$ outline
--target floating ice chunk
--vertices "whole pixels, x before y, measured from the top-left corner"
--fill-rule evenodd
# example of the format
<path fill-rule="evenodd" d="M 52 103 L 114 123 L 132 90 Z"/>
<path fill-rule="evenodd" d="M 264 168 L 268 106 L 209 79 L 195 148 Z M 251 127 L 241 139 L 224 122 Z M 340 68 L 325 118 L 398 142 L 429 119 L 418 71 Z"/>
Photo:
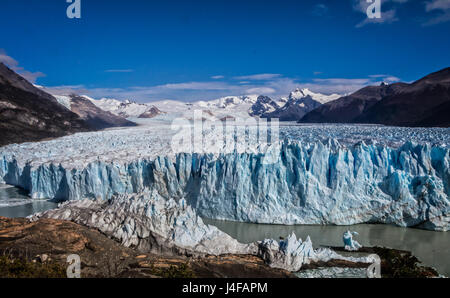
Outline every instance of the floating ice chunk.
<path fill-rule="evenodd" d="M 284 240 L 281 240 L 278 244 L 274 239 L 269 239 L 259 242 L 259 248 L 258 255 L 263 259 L 272 267 L 285 269 L 294 272 L 300 270 L 304 264 L 309 264 L 312 262 L 318 262 L 320 261 L 327 262 L 334 259 L 346 260 L 352 262 L 369 263 L 370 260 L 365 257 L 358 258 L 352 257 L 345 257 L 336 253 L 330 249 L 324 248 L 314 249 L 310 237 L 308 236 L 305 241 L 296 238 L 295 234 L 293 233 Z"/>
<path fill-rule="evenodd" d="M 352 232 L 348 230 L 349 231 L 344 232 L 343 237 L 344 246 L 345 250 L 350 251 L 356 251 L 363 246 L 353 239 L 353 235 L 358 235 L 358 233 L 354 231 Z"/>

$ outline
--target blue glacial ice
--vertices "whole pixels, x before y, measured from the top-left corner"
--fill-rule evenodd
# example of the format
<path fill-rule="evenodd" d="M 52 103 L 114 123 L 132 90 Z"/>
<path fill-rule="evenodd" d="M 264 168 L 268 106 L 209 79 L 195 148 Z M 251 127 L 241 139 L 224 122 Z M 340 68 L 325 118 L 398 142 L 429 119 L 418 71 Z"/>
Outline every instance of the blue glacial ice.
<path fill-rule="evenodd" d="M 449 201 L 450 179 L 448 131 L 394 129 L 390 130 L 377 128 L 378 140 L 359 128 L 318 126 L 310 128 L 282 128 L 280 134 L 288 137 L 281 142 L 281 149 L 274 164 L 266 165 L 262 162 L 264 155 L 257 153 L 233 153 L 224 155 L 200 154 L 168 154 L 167 135 L 150 133 L 144 129 L 107 131 L 96 133 L 79 134 L 46 142 L 12 145 L 0 148 L 0 181 L 29 190 L 32 198 L 53 198 L 62 200 L 97 199 L 109 199 L 115 194 L 137 193 L 147 188 L 156 190 L 164 198 L 184 199 L 202 216 L 217 219 L 261 223 L 286 224 L 330 224 L 347 225 L 368 222 L 394 224 L 401 226 L 419 226 L 427 229 L 445 231 L 450 227 Z M 315 139 L 316 129 L 333 131 L 338 137 L 332 140 Z M 361 137 L 369 137 L 374 142 L 362 142 Z M 416 141 L 399 144 L 399 140 L 410 139 Z M 373 127 L 368 127 L 367 132 L 375 131 Z M 389 139 L 389 144 L 380 143 Z"/>

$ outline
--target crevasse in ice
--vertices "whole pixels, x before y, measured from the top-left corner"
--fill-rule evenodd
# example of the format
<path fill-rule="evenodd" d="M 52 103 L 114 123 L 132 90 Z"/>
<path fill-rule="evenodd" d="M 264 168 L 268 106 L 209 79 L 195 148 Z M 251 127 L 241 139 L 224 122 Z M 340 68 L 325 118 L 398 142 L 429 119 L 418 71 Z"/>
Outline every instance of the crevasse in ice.
<path fill-rule="evenodd" d="M 0 149 L 0 181 L 27 189 L 33 198 L 54 198 L 64 200 L 76 200 L 84 198 L 110 198 L 116 193 L 136 193 L 146 188 L 154 189 L 165 198 L 185 198 L 198 214 L 209 218 L 260 223 L 295 224 L 336 224 L 343 225 L 367 222 L 390 223 L 402 226 L 420 226 L 434 230 L 448 230 L 450 226 L 449 202 L 450 183 L 449 150 L 447 146 L 435 146 L 408 142 L 397 148 L 374 144 L 367 145 L 362 142 L 354 145 L 341 146 L 338 141 L 320 142 L 305 142 L 286 140 L 281 143 L 279 157 L 274 164 L 265 165 L 262 161 L 264 155 L 256 153 L 237 153 L 215 156 L 207 154 L 179 154 L 173 157 L 156 156 L 151 158 L 139 157 L 124 160 L 118 159 L 107 161 L 93 159 L 76 168 L 68 167 L 66 163 L 45 162 L 17 160 L 16 154 Z"/>

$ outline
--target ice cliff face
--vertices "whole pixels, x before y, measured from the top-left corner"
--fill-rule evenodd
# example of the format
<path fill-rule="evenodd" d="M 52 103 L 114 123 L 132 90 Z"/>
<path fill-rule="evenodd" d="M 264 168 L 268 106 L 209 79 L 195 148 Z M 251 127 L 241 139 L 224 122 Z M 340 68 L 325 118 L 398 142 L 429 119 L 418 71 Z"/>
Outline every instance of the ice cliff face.
<path fill-rule="evenodd" d="M 17 160 L 13 154 L 4 154 L 0 159 L 0 176 L 6 183 L 20 186 L 30 191 L 32 198 L 51 198 L 75 200 L 86 198 L 110 199 L 115 193 L 135 193 L 147 188 L 156 190 L 162 197 L 178 199 L 185 198 L 198 214 L 209 218 L 260 223 L 293 224 L 332 224 L 345 225 L 369 222 L 396 224 L 402 226 L 421 226 L 427 229 L 445 231 L 450 228 L 449 202 L 450 182 L 449 151 L 447 147 L 407 143 L 397 148 L 360 143 L 352 146 L 341 146 L 336 141 L 307 143 L 296 141 L 283 141 L 276 163 L 267 165 L 262 164 L 263 154 L 250 153 L 221 155 L 217 157 L 206 154 L 179 154 L 173 157 L 139 158 L 125 162 L 94 160 L 78 168 L 69 168 L 64 164 L 55 164 L 51 162 L 27 164 Z"/>

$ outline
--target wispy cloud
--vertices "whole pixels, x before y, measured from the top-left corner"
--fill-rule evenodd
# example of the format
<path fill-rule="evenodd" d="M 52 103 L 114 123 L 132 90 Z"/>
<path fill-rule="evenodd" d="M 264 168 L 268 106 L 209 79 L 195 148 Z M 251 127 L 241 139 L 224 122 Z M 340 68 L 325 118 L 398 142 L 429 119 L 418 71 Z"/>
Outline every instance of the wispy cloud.
<path fill-rule="evenodd" d="M 234 77 L 234 79 L 239 80 L 268 80 L 273 79 L 279 77 L 281 77 L 281 74 L 277 74 L 266 73 L 262 74 L 258 74 L 241 76 Z"/>
<path fill-rule="evenodd" d="M 130 73 L 135 71 L 132 69 L 111 69 L 109 70 L 105 70 L 105 72 L 110 73 Z"/>
<path fill-rule="evenodd" d="M 173 99 L 185 101 L 208 100 L 226 96 L 234 95 L 257 94 L 268 95 L 274 98 L 278 98 L 287 95 L 296 88 L 308 88 L 313 91 L 328 94 L 334 93 L 347 94 L 369 85 L 379 85 L 382 81 L 390 83 L 399 79 L 393 75 L 376 74 L 361 78 L 314 78 L 311 80 L 300 80 L 279 75 L 270 79 L 252 81 L 242 84 L 233 80 L 225 81 L 186 82 L 178 83 L 174 83 L 152 86 L 137 86 L 125 88 L 87 88 L 81 85 L 75 86 L 63 86 L 47 88 L 51 91 L 55 90 L 56 94 L 62 94 L 65 92 L 85 94 L 95 98 L 109 97 L 120 99 L 132 99 L 141 102 L 148 102 L 165 99 Z"/>
<path fill-rule="evenodd" d="M 182 90 L 226 90 L 230 88 L 230 87 L 231 86 L 226 83 L 220 82 L 188 82 L 184 83 L 177 83 L 161 85 L 156 87 L 157 88 L 163 89 Z"/>
<path fill-rule="evenodd" d="M 450 1 L 448 0 L 433 0 L 430 2 L 426 2 L 426 9 L 427 13 L 429 11 L 438 9 L 439 10 L 446 10 L 450 9 Z"/>
<path fill-rule="evenodd" d="M 437 13 L 437 15 L 433 17 L 421 25 L 426 26 L 430 26 L 450 21 L 450 1 L 448 0 L 433 0 L 430 2 L 426 2 L 425 5 L 425 11 L 431 13 Z"/>
<path fill-rule="evenodd" d="M 371 75 L 368 77 L 376 79 L 380 79 L 384 82 L 390 83 L 395 82 L 401 81 L 399 80 L 401 79 L 395 76 L 383 74 L 377 74 L 375 75 Z"/>
<path fill-rule="evenodd" d="M 311 13 L 316 16 L 320 16 L 319 17 L 323 16 L 327 14 L 329 9 L 325 4 L 321 3 L 315 5 L 314 6 Z"/>
<path fill-rule="evenodd" d="M 221 79 L 222 79 L 226 78 L 222 75 L 214 75 L 216 76 L 212 76 L 211 78 L 216 80 Z"/>
<path fill-rule="evenodd" d="M 39 77 L 43 77 L 47 76 L 43 73 L 41 72 L 32 72 L 24 69 L 23 67 L 19 66 L 19 62 L 10 56 L 8 56 L 5 50 L 1 49 L 0 50 L 0 62 L 3 63 L 9 67 L 14 71 L 19 74 L 27 80 L 31 82 L 31 83 L 35 83 Z"/>
<path fill-rule="evenodd" d="M 269 95 L 275 93 L 276 91 L 275 89 L 268 87 L 257 87 L 253 88 L 247 89 L 245 93 L 248 94 L 256 94 L 260 95 L 261 94 L 265 94 Z"/>
<path fill-rule="evenodd" d="M 373 1 L 369 2 L 366 0 L 353 0 L 353 9 L 364 14 L 365 16 L 364 20 L 359 23 L 354 27 L 360 28 L 366 25 L 371 24 L 381 24 L 385 23 L 387 24 L 395 22 L 399 20 L 397 16 L 396 4 L 400 4 L 408 2 L 408 0 L 381 0 L 381 18 L 368 18 L 367 14 L 367 10 L 369 6 L 373 4 Z M 390 9 L 383 11 L 383 5 L 390 3 Z"/>

